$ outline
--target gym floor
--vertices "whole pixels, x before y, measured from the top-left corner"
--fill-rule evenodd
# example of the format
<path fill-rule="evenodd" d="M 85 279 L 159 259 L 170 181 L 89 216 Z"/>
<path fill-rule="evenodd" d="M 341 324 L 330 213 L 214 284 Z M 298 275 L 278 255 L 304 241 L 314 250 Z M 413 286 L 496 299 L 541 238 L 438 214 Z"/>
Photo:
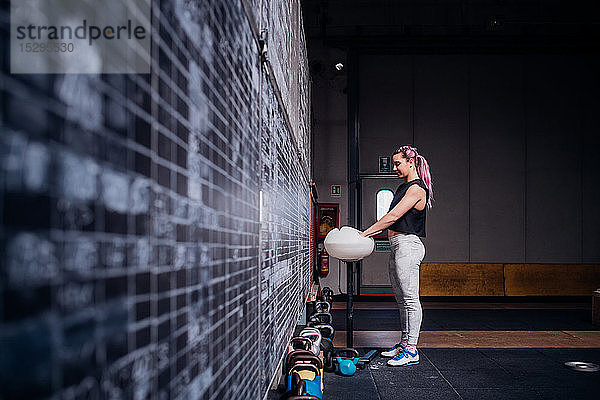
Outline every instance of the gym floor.
<path fill-rule="evenodd" d="M 563 366 L 566 361 L 582 361 L 600 364 L 600 328 L 591 324 L 591 305 L 587 303 L 440 303 L 424 301 L 422 330 L 419 344 L 420 364 L 406 367 L 391 367 L 386 365 L 387 359 L 378 356 L 363 370 L 359 370 L 352 378 L 326 372 L 324 400 L 378 399 L 383 400 L 402 399 L 597 399 L 600 392 L 600 372 L 578 372 Z M 394 302 L 357 302 L 354 313 L 354 346 L 362 354 L 372 349 L 385 350 L 398 341 L 399 329 L 398 313 Z M 332 306 L 333 324 L 336 329 L 335 348 L 345 347 L 345 303 L 337 302 Z M 277 399 L 281 395 L 273 390 L 268 399 Z"/>

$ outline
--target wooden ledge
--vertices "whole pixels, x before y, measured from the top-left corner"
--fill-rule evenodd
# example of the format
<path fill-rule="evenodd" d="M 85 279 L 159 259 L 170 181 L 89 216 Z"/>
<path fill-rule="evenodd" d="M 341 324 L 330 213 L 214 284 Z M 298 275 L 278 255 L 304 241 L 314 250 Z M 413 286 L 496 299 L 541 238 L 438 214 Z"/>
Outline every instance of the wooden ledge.
<path fill-rule="evenodd" d="M 600 264 L 535 264 L 469 263 L 422 263 L 420 272 L 421 290 L 421 296 L 591 296 L 594 290 L 600 287 Z"/>
<path fill-rule="evenodd" d="M 600 348 L 600 331 L 421 331 L 418 347 L 423 348 L 556 348 Z M 354 331 L 354 347 L 370 347 L 385 348 L 390 347 L 399 342 L 401 333 L 397 331 Z M 334 343 L 336 347 L 346 347 L 346 331 L 337 331 Z"/>

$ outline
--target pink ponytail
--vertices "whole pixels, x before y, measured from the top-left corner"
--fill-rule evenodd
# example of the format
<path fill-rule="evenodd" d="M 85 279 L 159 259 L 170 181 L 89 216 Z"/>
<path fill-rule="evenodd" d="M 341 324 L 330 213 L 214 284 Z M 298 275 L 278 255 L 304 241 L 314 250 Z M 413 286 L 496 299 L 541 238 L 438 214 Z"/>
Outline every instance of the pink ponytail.
<path fill-rule="evenodd" d="M 433 191 L 431 175 L 429 166 L 426 160 L 423 156 L 419 154 L 416 158 L 416 166 L 417 172 L 419 176 L 423 181 L 427 187 L 429 192 L 428 200 L 427 204 L 428 208 L 432 208 Z"/>
<path fill-rule="evenodd" d="M 417 173 L 418 175 L 423 181 L 428 189 L 428 199 L 427 204 L 428 208 L 432 208 L 433 195 L 433 191 L 432 180 L 429 166 L 426 160 L 422 155 L 418 154 L 416 147 L 406 146 L 402 146 L 393 153 L 395 154 L 402 154 L 403 158 L 407 160 L 414 159 Z"/>

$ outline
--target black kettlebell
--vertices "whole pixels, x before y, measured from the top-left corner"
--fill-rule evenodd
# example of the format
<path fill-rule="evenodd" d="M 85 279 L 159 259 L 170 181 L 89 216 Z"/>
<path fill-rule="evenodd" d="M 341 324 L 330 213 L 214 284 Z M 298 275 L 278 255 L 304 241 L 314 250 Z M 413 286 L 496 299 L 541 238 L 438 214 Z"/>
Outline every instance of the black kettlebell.
<path fill-rule="evenodd" d="M 326 372 L 333 372 L 336 368 L 333 356 L 334 346 L 332 340 L 327 338 L 323 338 L 321 342 L 321 349 L 323 353 L 323 367 Z"/>
<path fill-rule="evenodd" d="M 321 291 L 321 296 L 320 296 L 323 300 L 328 302 L 331 303 L 333 299 L 333 290 L 328 287 L 323 287 Z"/>
<path fill-rule="evenodd" d="M 331 325 L 327 324 L 317 324 L 313 325 L 313 327 L 319 330 L 322 336 L 322 338 L 328 338 L 333 340 L 335 332 L 334 328 Z"/>
<path fill-rule="evenodd" d="M 311 315 L 310 315 L 307 325 L 312 326 L 316 324 L 331 324 L 332 322 L 332 317 L 330 313 L 326 312 L 317 312 Z"/>
<path fill-rule="evenodd" d="M 316 301 L 314 307 L 316 312 L 330 312 L 331 306 L 329 302 L 325 301 Z"/>
<path fill-rule="evenodd" d="M 294 396 L 303 396 L 306 391 L 306 385 L 305 381 L 301 379 L 300 375 L 296 371 L 292 375 L 292 386 L 290 390 L 283 394 L 280 400 L 288 400 Z"/>
<path fill-rule="evenodd" d="M 286 357 L 286 359 L 283 366 L 283 374 L 286 374 L 289 369 L 293 364 L 294 359 L 299 355 L 305 355 L 309 356 L 314 355 L 312 351 L 306 350 L 297 350 L 290 352 Z"/>
<path fill-rule="evenodd" d="M 312 342 L 309 338 L 300 336 L 299 336 L 291 338 L 289 344 L 288 349 L 292 350 L 300 350 L 298 349 L 306 350 L 310 350 L 312 347 Z"/>

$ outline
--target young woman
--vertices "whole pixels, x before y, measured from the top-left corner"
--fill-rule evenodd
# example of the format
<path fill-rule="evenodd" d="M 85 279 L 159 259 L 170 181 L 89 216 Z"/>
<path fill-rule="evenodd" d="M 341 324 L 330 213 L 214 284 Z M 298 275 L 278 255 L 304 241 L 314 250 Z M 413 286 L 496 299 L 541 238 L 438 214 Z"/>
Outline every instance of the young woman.
<path fill-rule="evenodd" d="M 401 342 L 381 354 L 386 357 L 392 357 L 387 364 L 393 366 L 419 364 L 419 354 L 416 348 L 422 319 L 422 310 L 419 297 L 419 267 L 425 255 L 425 248 L 419 237 L 425 237 L 426 208 L 430 208 L 433 197 L 432 182 L 428 163 L 415 147 L 403 146 L 394 152 L 392 160 L 393 170 L 400 178 L 405 180 L 396 191 L 388 213 L 361 234 L 368 237 L 387 229 L 391 248 L 391 255 L 389 265 L 389 273 L 396 301 L 399 307 L 402 333 Z"/>

